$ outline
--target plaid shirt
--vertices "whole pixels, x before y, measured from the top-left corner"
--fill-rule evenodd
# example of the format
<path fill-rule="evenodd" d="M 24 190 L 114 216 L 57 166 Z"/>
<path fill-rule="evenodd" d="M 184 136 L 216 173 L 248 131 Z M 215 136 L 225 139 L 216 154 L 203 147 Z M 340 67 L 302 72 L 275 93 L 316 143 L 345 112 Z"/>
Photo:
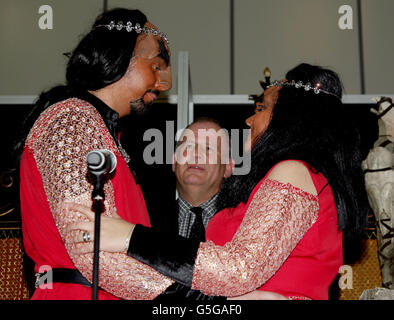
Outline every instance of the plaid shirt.
<path fill-rule="evenodd" d="M 187 238 L 190 236 L 191 228 L 194 222 L 195 218 L 195 214 L 190 210 L 193 206 L 185 200 L 180 197 L 178 198 L 179 210 L 178 219 L 179 231 L 179 235 Z M 216 211 L 216 202 L 218 195 L 217 194 L 211 198 L 211 199 L 204 203 L 199 206 L 203 209 L 202 213 L 204 226 L 206 227 L 211 218 L 215 215 Z"/>

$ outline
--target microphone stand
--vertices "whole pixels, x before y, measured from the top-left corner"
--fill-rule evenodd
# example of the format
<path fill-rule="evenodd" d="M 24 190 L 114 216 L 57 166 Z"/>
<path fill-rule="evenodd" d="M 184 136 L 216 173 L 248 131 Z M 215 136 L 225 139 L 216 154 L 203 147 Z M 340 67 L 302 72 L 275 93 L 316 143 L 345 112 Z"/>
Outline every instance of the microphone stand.
<path fill-rule="evenodd" d="M 94 213 L 95 211 L 94 236 L 94 244 L 93 267 L 93 279 L 92 296 L 92 300 L 98 300 L 98 293 L 99 271 L 99 258 L 100 236 L 101 218 L 101 214 L 104 210 L 103 209 L 105 196 L 103 187 L 104 185 L 104 177 L 106 176 L 101 173 L 91 173 L 94 178 L 94 188 L 92 194 Z"/>
<path fill-rule="evenodd" d="M 92 300 L 97 300 L 98 296 L 99 268 L 100 231 L 101 223 L 101 213 L 104 212 L 104 203 L 105 197 L 104 188 L 104 184 L 109 178 L 109 174 L 112 173 L 116 166 L 116 157 L 108 150 L 102 149 L 104 150 L 97 150 L 89 152 L 87 156 L 87 162 L 89 171 L 91 175 L 94 188 L 92 192 L 93 208 L 95 213 L 94 232 L 94 245 L 92 291 Z"/>

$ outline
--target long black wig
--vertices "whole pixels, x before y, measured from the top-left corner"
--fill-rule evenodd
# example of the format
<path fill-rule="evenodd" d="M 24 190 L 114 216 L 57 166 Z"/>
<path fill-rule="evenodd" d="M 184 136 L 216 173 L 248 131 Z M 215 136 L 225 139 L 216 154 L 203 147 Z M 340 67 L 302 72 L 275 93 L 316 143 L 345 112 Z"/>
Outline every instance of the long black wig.
<path fill-rule="evenodd" d="M 315 170 L 323 174 L 332 188 L 338 213 L 338 228 L 343 231 L 344 243 L 354 243 L 355 239 L 359 239 L 362 231 L 366 224 L 370 209 L 367 198 L 363 174 L 361 168 L 360 133 L 341 101 L 342 91 L 342 85 L 338 75 L 333 71 L 304 63 L 289 71 L 286 76 L 287 80 L 302 81 L 305 85 L 308 81 L 312 84 L 319 83 L 323 88 L 337 96 L 321 93 L 316 95 L 312 90 L 306 91 L 302 88 L 283 86 L 279 92 L 279 98 L 274 108 L 270 124 L 265 132 L 261 135 L 251 151 L 251 158 L 252 164 L 249 174 L 242 176 L 233 176 L 225 180 L 219 199 L 220 207 L 233 207 L 242 202 L 247 202 L 252 190 L 274 165 L 280 161 L 292 159 L 305 161 Z"/>
<path fill-rule="evenodd" d="M 116 23 L 121 21 L 125 23 L 130 20 L 134 26 L 137 22 L 143 27 L 147 21 L 147 18 L 141 11 L 118 8 L 103 13 L 97 17 L 90 32 L 83 37 L 71 54 L 66 69 L 66 84 L 53 87 L 47 91 L 42 92 L 35 103 L 32 110 L 26 118 L 23 123 L 22 129 L 14 145 L 14 157 L 18 165 L 25 141 L 31 128 L 41 113 L 47 108 L 53 104 L 71 97 L 80 92 L 85 92 L 88 90 L 97 90 L 107 86 L 119 80 L 127 71 L 136 43 L 138 35 L 136 32 L 118 31 L 111 31 L 104 27 L 96 27 L 100 25 L 108 25 L 112 20 Z"/>

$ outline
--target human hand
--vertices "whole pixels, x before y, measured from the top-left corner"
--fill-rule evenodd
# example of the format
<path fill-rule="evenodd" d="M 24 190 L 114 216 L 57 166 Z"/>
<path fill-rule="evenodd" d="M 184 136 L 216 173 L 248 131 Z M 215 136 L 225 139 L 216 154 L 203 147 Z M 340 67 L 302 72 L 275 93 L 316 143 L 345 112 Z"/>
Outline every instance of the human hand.
<path fill-rule="evenodd" d="M 128 248 L 128 241 L 135 226 L 119 217 L 110 217 L 102 215 L 101 217 L 100 240 L 100 250 L 111 252 L 125 252 Z M 73 239 L 74 244 L 72 251 L 75 254 L 93 253 L 94 227 L 95 213 L 88 207 L 80 204 L 68 202 L 69 203 L 65 203 L 65 208 L 71 211 L 74 211 L 82 214 L 89 219 L 89 222 L 78 222 L 68 225 L 67 230 L 69 232 L 79 230 L 90 233 L 90 238 L 88 242 L 84 240 L 80 233 Z"/>
<path fill-rule="evenodd" d="M 227 300 L 289 300 L 288 298 L 280 294 L 273 292 L 256 290 L 249 293 L 239 296 L 235 297 L 227 298 Z"/>

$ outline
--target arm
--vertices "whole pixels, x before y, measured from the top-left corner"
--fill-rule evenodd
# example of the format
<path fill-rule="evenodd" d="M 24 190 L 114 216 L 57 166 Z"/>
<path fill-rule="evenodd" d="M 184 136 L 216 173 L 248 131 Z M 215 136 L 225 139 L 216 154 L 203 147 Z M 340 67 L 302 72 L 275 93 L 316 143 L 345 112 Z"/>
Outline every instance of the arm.
<path fill-rule="evenodd" d="M 246 293 L 259 287 L 275 274 L 314 222 L 318 213 L 316 202 L 306 198 L 290 185 L 284 185 L 278 182 L 266 180 L 257 192 L 251 204 L 239 229 L 232 240 L 219 250 L 212 242 L 201 243 L 198 253 L 193 278 L 193 288 L 201 290 L 207 294 L 217 293 L 215 294 L 232 296 Z"/>
<path fill-rule="evenodd" d="M 75 266 L 89 281 L 92 277 L 92 254 L 77 255 L 73 253 L 73 239 L 82 236 L 81 231 L 70 233 L 66 231 L 66 225 L 70 223 L 84 220 L 81 215 L 65 209 L 63 205 L 64 201 L 73 201 L 91 207 L 91 193 L 92 187 L 87 179 L 86 156 L 88 152 L 94 149 L 106 148 L 117 154 L 117 149 L 103 122 L 93 107 L 75 101 L 76 105 L 66 105 L 61 103 L 48 109 L 38 122 L 30 138 L 30 147 L 34 153 L 34 157 L 42 179 L 50 208 L 55 222 L 66 249 Z M 152 269 L 133 259 L 128 258 L 124 253 L 115 253 L 101 252 L 100 257 L 100 287 L 117 296 L 127 299 L 152 299 L 166 289 L 173 282 Z M 113 188 L 110 180 L 104 187 L 106 198 L 106 210 L 104 215 L 111 216 L 116 215 L 116 211 Z"/>
<path fill-rule="evenodd" d="M 235 296 L 244 294 L 258 288 L 270 278 L 280 267 L 317 218 L 318 210 L 318 202 L 317 197 L 293 186 L 299 185 L 311 192 L 315 191 L 309 173 L 305 179 L 299 179 L 292 169 L 293 184 L 284 184 L 288 173 L 286 168 L 279 168 L 275 173 L 274 169 L 269 178 L 277 180 L 268 180 L 264 181 L 254 196 L 239 228 L 232 241 L 221 247 L 210 241 L 200 244 L 197 251 L 184 250 L 183 257 L 178 262 L 183 265 L 183 272 L 178 272 L 180 269 L 174 261 L 175 257 L 171 254 L 171 249 L 166 243 L 166 239 L 161 239 L 153 231 L 137 225 L 131 239 L 128 254 L 149 265 L 177 281 L 209 295 Z M 185 270 L 185 253 L 189 251 L 188 268 Z M 153 250 L 152 245 L 143 247 L 148 238 L 155 244 Z M 304 178 L 305 169 L 299 168 L 299 175 Z M 192 263 L 194 257 L 195 264 L 193 269 Z"/>

